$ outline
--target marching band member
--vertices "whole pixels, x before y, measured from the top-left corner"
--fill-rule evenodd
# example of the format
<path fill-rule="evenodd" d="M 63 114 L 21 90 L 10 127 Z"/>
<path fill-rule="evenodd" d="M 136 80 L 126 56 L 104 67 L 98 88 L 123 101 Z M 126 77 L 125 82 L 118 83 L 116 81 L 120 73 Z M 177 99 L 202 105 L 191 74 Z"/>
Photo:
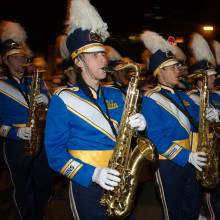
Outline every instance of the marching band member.
<path fill-rule="evenodd" d="M 220 121 L 219 120 L 220 100 L 219 94 L 214 91 L 215 81 L 217 74 L 215 64 L 215 59 L 210 48 L 208 44 L 202 36 L 196 33 L 197 34 L 192 35 L 191 40 L 190 46 L 194 53 L 195 58 L 196 62 L 191 66 L 192 73 L 196 73 L 198 71 L 206 71 L 208 76 L 209 103 L 209 107 L 208 110 L 213 116 L 211 119 L 216 122 Z M 205 208 L 205 212 L 200 214 L 204 214 L 212 220 L 216 219 L 220 219 L 220 211 L 219 207 L 220 197 L 220 188 L 218 184 L 217 188 L 208 190 L 206 188 L 204 195 Z M 188 92 L 189 97 L 192 98 L 197 105 L 200 105 L 200 92 L 202 84 L 201 78 L 195 80 L 196 88 Z M 216 56 L 216 60 L 218 64 L 218 50 L 220 53 L 220 44 L 216 41 L 213 46 Z"/>
<path fill-rule="evenodd" d="M 25 41 L 27 36 L 25 30 L 20 25 L 20 24 L 8 21 L 4 21 L 1 26 L 2 30 L 1 41 L 1 54 L 3 62 L 5 79 L 0 80 L 0 134 L 4 139 L 4 158 L 10 172 L 11 180 L 13 184 L 14 192 L 14 200 L 20 219 L 35 220 L 43 220 L 48 199 L 50 195 L 50 188 L 51 182 L 50 173 L 50 169 L 47 162 L 46 154 L 43 148 L 37 156 L 26 156 L 24 150 L 25 142 L 31 139 L 31 127 L 27 127 L 30 99 L 29 100 L 31 82 L 32 78 L 24 75 L 25 69 L 24 64 L 26 64 L 29 56 L 28 49 Z M 43 82 L 42 80 L 41 94 L 35 97 L 38 104 L 48 105 L 49 95 L 47 89 L 43 86 Z"/>
<path fill-rule="evenodd" d="M 195 177 L 195 168 L 201 171 L 206 162 L 205 152 L 192 152 L 192 147 L 190 143 L 190 136 L 191 132 L 197 129 L 197 125 L 199 118 L 199 108 L 183 91 L 174 89 L 179 82 L 179 63 L 171 52 L 172 50 L 168 42 L 155 32 L 145 31 L 141 36 L 142 41 L 152 54 L 150 58 L 149 71 L 158 79 L 158 86 L 146 93 L 143 99 L 142 108 L 142 112 L 147 122 L 146 134 L 155 145 L 159 155 L 159 160 L 158 169 L 156 172 L 156 178 L 159 189 L 164 210 L 165 219 L 176 220 L 185 219 L 190 220 L 194 220 L 198 219 L 202 198 L 202 191 L 200 186 Z"/>
<path fill-rule="evenodd" d="M 102 41 L 108 37 L 107 26 L 102 20 L 95 8 L 91 5 L 88 0 L 73 0 L 70 5 L 70 17 L 68 21 L 69 29 L 67 40 L 67 46 L 74 64 L 74 70 L 77 74 L 77 83 L 69 88 L 58 90 L 52 97 L 47 116 L 45 142 L 49 163 L 52 169 L 70 179 L 69 195 L 72 212 L 75 220 L 81 219 L 83 220 L 92 219 L 101 220 L 108 219 L 106 215 L 105 208 L 100 205 L 100 200 L 104 190 L 113 190 L 118 184 L 120 180 L 120 173 L 116 170 L 108 168 L 108 163 L 113 151 L 116 140 L 117 128 L 121 117 L 124 104 L 123 95 L 119 89 L 109 87 L 101 86 L 100 81 L 106 77 L 106 73 L 103 69 L 107 64 L 107 60 Z M 129 118 L 131 127 L 141 131 L 145 129 L 145 120 L 141 114 L 135 114 Z M 127 219 L 134 219 L 133 214 Z"/>

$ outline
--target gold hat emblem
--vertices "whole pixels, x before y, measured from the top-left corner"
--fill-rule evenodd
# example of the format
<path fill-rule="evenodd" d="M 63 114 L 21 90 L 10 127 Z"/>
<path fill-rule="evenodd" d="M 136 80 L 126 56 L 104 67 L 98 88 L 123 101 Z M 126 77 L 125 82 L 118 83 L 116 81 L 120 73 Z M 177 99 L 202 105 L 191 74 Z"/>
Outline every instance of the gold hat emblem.
<path fill-rule="evenodd" d="M 93 41 L 102 42 L 102 40 L 101 36 L 96 33 L 91 31 L 89 37 L 90 40 Z"/>

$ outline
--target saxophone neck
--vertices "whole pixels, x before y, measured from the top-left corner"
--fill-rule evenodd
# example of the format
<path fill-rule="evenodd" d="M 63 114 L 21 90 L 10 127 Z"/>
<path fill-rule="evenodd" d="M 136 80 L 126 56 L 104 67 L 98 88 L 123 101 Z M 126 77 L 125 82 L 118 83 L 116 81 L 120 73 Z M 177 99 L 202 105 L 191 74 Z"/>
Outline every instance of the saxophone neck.
<path fill-rule="evenodd" d="M 139 77 L 141 70 L 141 68 L 139 64 L 137 63 L 129 63 L 125 64 L 120 64 L 113 70 L 118 71 L 120 71 L 126 69 L 132 69 L 134 72 L 135 73 L 130 75 L 137 77 L 135 78 Z"/>

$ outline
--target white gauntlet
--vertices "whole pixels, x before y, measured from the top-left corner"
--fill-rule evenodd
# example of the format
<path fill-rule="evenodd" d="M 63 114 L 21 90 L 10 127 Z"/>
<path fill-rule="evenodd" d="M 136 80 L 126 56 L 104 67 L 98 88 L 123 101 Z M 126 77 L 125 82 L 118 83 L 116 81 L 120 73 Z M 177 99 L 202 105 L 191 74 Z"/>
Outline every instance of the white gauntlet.
<path fill-rule="evenodd" d="M 120 178 L 118 176 L 120 175 L 118 171 L 113 169 L 107 168 L 96 168 L 92 177 L 93 182 L 95 182 L 100 185 L 103 189 L 108 190 L 113 190 L 115 186 L 117 186 L 120 181 Z"/>
<path fill-rule="evenodd" d="M 212 107 L 208 107 L 207 109 L 206 116 L 207 120 L 217 122 L 219 122 L 219 111 L 216 109 Z"/>
<path fill-rule="evenodd" d="M 37 95 L 35 99 L 35 100 L 37 103 L 38 104 L 48 105 L 49 101 L 47 96 L 46 95 L 41 93 L 42 94 Z"/>
<path fill-rule="evenodd" d="M 191 152 L 189 156 L 189 158 L 188 162 L 192 164 L 197 170 L 202 171 L 202 167 L 206 165 L 205 161 L 206 162 L 207 161 L 206 154 L 207 153 L 201 152 Z"/>
<path fill-rule="evenodd" d="M 129 123 L 132 129 L 133 128 L 134 128 L 138 130 L 139 131 L 143 131 L 146 127 L 146 121 L 143 115 L 139 113 L 137 113 L 135 114 L 130 117 L 129 118 Z"/>
<path fill-rule="evenodd" d="M 20 139 L 25 140 L 30 140 L 31 138 L 31 127 L 25 127 L 23 128 L 19 128 L 17 132 L 17 135 Z"/>

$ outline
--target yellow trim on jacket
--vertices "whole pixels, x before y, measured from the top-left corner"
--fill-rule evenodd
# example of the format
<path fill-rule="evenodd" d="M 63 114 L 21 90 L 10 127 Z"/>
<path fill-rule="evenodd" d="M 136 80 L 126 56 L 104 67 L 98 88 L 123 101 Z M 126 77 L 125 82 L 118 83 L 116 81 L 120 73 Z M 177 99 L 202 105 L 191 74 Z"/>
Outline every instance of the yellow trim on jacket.
<path fill-rule="evenodd" d="M 177 140 L 172 143 L 174 143 L 171 147 L 175 144 L 177 144 L 184 148 L 188 150 L 191 150 L 190 139 L 185 139 L 183 140 Z M 159 154 L 159 160 L 162 160 L 169 159 Z M 175 154 L 175 157 L 177 154 L 179 153 Z M 168 148 L 167 152 L 169 150 Z M 178 152 L 180 152 L 179 150 Z"/>

